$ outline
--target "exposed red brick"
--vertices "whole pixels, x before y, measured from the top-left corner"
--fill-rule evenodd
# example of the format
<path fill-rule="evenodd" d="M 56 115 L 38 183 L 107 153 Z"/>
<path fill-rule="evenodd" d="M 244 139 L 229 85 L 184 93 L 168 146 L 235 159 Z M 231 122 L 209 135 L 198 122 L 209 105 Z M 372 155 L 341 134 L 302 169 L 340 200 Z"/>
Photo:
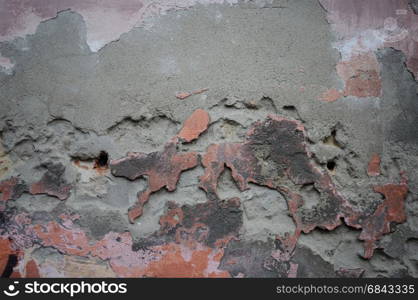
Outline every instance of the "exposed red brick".
<path fill-rule="evenodd" d="M 92 255 L 104 259 L 109 259 L 111 266 L 115 273 L 122 277 L 229 277 L 229 272 L 217 270 L 223 255 L 223 249 L 232 237 L 237 235 L 242 222 L 233 220 L 236 214 L 241 221 L 241 217 L 235 209 L 239 209 L 240 203 L 233 199 L 220 203 L 210 201 L 192 206 L 179 207 L 174 203 L 170 203 L 167 213 L 160 218 L 161 229 L 156 235 L 167 234 L 173 234 L 175 238 L 174 242 L 141 248 L 137 251 L 132 251 L 132 238 L 129 233 L 118 234 L 110 233 L 92 247 Z"/>
<path fill-rule="evenodd" d="M 243 190 L 248 189 L 248 182 L 255 182 L 252 178 L 254 172 L 252 169 L 256 161 L 246 150 L 242 144 L 236 143 L 229 143 L 225 144 L 216 144 L 210 145 L 202 158 L 202 163 L 205 168 L 205 173 L 200 178 L 200 187 L 208 193 L 217 194 L 217 185 L 219 177 L 223 172 L 226 166 L 232 170 L 232 175 L 238 184 L 240 189 Z M 246 165 L 233 165 L 234 161 L 240 162 L 245 160 L 249 163 Z M 240 172 L 242 168 L 248 168 L 246 172 Z M 245 178 L 240 174 L 246 174 L 246 178 Z"/>
<path fill-rule="evenodd" d="M 303 184 L 312 182 L 319 176 L 309 163 L 309 156 L 306 150 L 304 129 L 301 123 L 270 115 L 265 121 L 256 123 L 247 134 L 247 140 L 243 143 L 234 143 L 214 144 L 208 147 L 207 151 L 202 158 L 202 163 L 205 168 L 205 173 L 200 178 L 200 187 L 207 192 L 216 194 L 217 181 L 224 170 L 226 165 L 231 170 L 233 179 L 235 180 L 240 190 L 245 190 L 249 188 L 248 183 L 254 183 L 272 188 L 277 188 L 276 179 L 279 177 L 287 177 L 296 184 Z M 258 145 L 266 144 L 265 145 L 269 152 L 269 159 L 271 159 L 273 164 L 277 165 L 277 174 L 272 175 L 264 172 L 261 162 L 261 158 L 257 157 L 256 149 Z"/>
<path fill-rule="evenodd" d="M 153 246 L 146 249 L 135 252 L 131 250 L 132 245 L 130 240 L 123 239 L 119 242 L 112 236 L 112 241 L 104 239 L 94 249 L 93 255 L 98 255 L 103 259 L 109 259 L 111 267 L 119 277 L 218 277 L 230 277 L 228 272 L 217 269 L 223 254 L 223 249 L 213 249 L 196 242 L 192 245 L 187 245 L 175 243 L 168 243 L 163 245 Z"/>
<path fill-rule="evenodd" d="M 333 102 L 337 100 L 343 96 L 343 93 L 335 89 L 329 89 L 322 94 L 319 99 L 322 101 L 327 102 Z"/>
<path fill-rule="evenodd" d="M 169 203 L 169 208 L 168 213 L 160 217 L 159 223 L 162 231 L 168 232 L 168 231 L 173 229 L 178 225 L 182 223 L 184 216 L 183 210 L 179 207 L 178 207 L 173 203 Z"/>
<path fill-rule="evenodd" d="M 338 63 L 336 68 L 339 76 L 344 82 L 344 88 L 342 92 L 336 89 L 330 89 L 324 92 L 319 98 L 321 101 L 328 102 L 332 102 L 342 97 L 350 96 L 361 97 L 379 97 L 381 94 L 381 87 L 380 68 L 375 54 L 371 52 L 359 54 Z"/>
<path fill-rule="evenodd" d="M 58 164 L 54 165 L 48 165 L 48 170 L 43 176 L 40 181 L 34 183 L 29 186 L 23 181 L 16 177 L 12 177 L 9 179 L 0 182 L 0 211 L 4 211 L 7 200 L 14 200 L 20 197 L 24 192 L 28 192 L 33 195 L 38 194 L 46 194 L 57 197 L 61 200 L 65 200 L 69 195 L 71 189 L 71 185 L 67 184 L 62 178 L 65 168 L 62 164 Z"/>
<path fill-rule="evenodd" d="M 296 225 L 296 231 L 277 238 L 280 243 L 280 249 L 274 250 L 271 256 L 281 264 L 288 265 L 287 276 L 296 276 L 297 270 L 297 265 L 290 262 L 295 250 L 298 239 L 302 232 L 308 233 L 317 227 L 332 230 L 341 224 L 341 219 L 352 212 L 349 204 L 338 194 L 330 176 L 322 173 L 310 164 L 310 155 L 306 148 L 306 135 L 303 126 L 299 122 L 285 119 L 277 116 L 270 115 L 265 121 L 256 123 L 248 132 L 245 142 L 239 143 L 214 144 L 208 147 L 207 151 L 201 159 L 206 172 L 200 178 L 200 187 L 205 190 L 209 198 L 215 200 L 219 199 L 217 192 L 218 180 L 226 167 L 230 168 L 233 179 L 241 191 L 249 188 L 249 182 L 275 189 L 286 196 L 290 214 Z M 279 182 L 290 182 L 295 185 L 299 185 L 315 183 L 327 204 L 310 210 L 302 209 L 303 203 L 303 197 Z M 264 169 L 267 164 L 275 170 L 269 171 Z"/>
<path fill-rule="evenodd" d="M 295 232 L 276 237 L 277 249 L 271 253 L 270 260 L 284 269 L 279 272 L 283 276 L 293 277 L 297 275 L 298 264 L 292 260 L 301 232 L 308 233 L 316 228 L 331 230 L 342 224 L 342 219 L 350 227 L 361 229 L 360 239 L 364 241 L 366 258 L 370 258 L 383 235 L 389 233 L 391 223 L 405 222 L 404 201 L 408 190 L 405 178 L 400 184 L 390 184 L 374 187 L 375 191 L 382 194 L 385 199 L 370 216 L 355 210 L 337 191 L 331 177 L 311 164 L 311 156 L 306 147 L 306 135 L 302 123 L 270 115 L 266 120 L 255 123 L 242 143 L 228 143 L 211 145 L 201 159 L 206 172 L 200 177 L 200 187 L 206 191 L 208 201 L 191 206 L 186 205 L 179 207 L 174 203 L 169 203 L 167 213 L 160 218 L 160 230 L 145 239 L 142 245 L 136 246 L 129 232 L 120 233 L 110 232 L 99 241 L 91 240 L 85 231 L 75 225 L 74 221 L 81 216 L 61 214 L 60 220 L 42 224 L 32 224 L 30 218 L 22 214 L 13 218 L 11 224 L 7 225 L 8 235 L 14 248 L 29 248 L 35 245 L 54 248 L 63 254 L 80 256 L 108 261 L 113 272 L 120 277 L 230 277 L 229 272 L 218 269 L 226 246 L 233 240 L 237 239 L 242 223 L 242 212 L 239 198 L 220 199 L 217 192 L 217 183 L 225 167 L 231 169 L 233 178 L 241 191 L 250 188 L 250 182 L 276 190 L 285 196 L 290 214 L 296 225 Z M 138 203 L 130 212 L 131 222 L 142 213 L 142 208 L 152 193 L 165 187 L 171 191 L 175 189 L 181 172 L 197 165 L 197 153 L 176 152 L 178 140 L 175 136 L 160 152 L 145 153 L 131 153 L 125 158 L 111 162 L 112 174 L 134 180 L 141 176 L 148 176 L 148 188 L 138 194 Z M 303 208 L 304 200 L 297 190 L 304 184 L 314 184 L 321 196 L 321 204 L 310 209 Z M 37 265 L 34 261 L 26 265 L 25 277 L 37 273 Z M 20 276 L 17 270 L 13 276 Z"/>
<path fill-rule="evenodd" d="M 138 193 L 138 202 L 129 210 L 128 215 L 130 222 L 134 222 L 135 219 L 142 215 L 143 207 L 148 200 L 151 194 L 165 187 L 169 191 L 175 191 L 181 172 L 194 167 L 198 164 L 198 156 L 196 152 L 184 153 L 177 152 L 177 146 L 178 138 L 189 142 L 199 137 L 200 134 L 207 129 L 209 122 L 209 116 L 207 112 L 199 108 L 188 118 L 179 134 L 165 145 L 164 150 L 147 154 L 145 153 L 131 153 L 125 158 L 117 160 L 111 161 L 110 165 L 111 171 L 114 176 L 121 176 L 129 179 L 134 180 L 142 176 L 148 176 L 148 186 L 146 190 Z"/>
<path fill-rule="evenodd" d="M 346 61 L 342 61 L 337 64 L 337 73 L 345 81 L 344 96 L 369 97 L 379 97 L 381 94 L 381 89 L 380 68 L 376 57 L 374 53 L 368 53 L 364 54 L 360 54 L 353 57 Z"/>
<path fill-rule="evenodd" d="M 193 112 L 191 116 L 185 121 L 183 127 L 177 136 L 187 142 L 190 142 L 198 138 L 201 133 L 205 131 L 208 127 L 210 120 L 209 114 L 205 110 L 201 109 L 197 109 L 197 110 Z"/>
<path fill-rule="evenodd" d="M 379 155 L 377 153 L 373 153 L 368 165 L 367 172 L 368 176 L 376 176 L 380 175 L 381 172 L 380 167 L 381 160 Z"/>
<path fill-rule="evenodd" d="M 362 225 L 362 230 L 359 239 L 364 241 L 365 252 L 363 257 L 368 259 L 372 257 L 374 250 L 378 247 L 376 243 L 385 234 L 389 233 L 391 223 L 402 223 L 406 221 L 406 216 L 404 202 L 408 192 L 408 186 L 405 178 L 403 178 L 400 184 L 387 184 L 374 187 L 374 191 L 383 195 L 385 199 L 377 208 L 373 214 L 365 219 Z"/>
<path fill-rule="evenodd" d="M 135 251 L 132 250 L 133 241 L 129 232 L 121 233 L 109 232 L 102 240 L 95 242 L 89 239 L 85 232 L 78 228 L 66 217 L 68 228 L 53 221 L 45 225 L 32 225 L 34 230 L 41 245 L 54 248 L 67 255 L 88 256 L 97 257 L 104 260 L 109 260 L 111 267 L 118 277 L 229 277 L 229 273 L 218 269 L 223 253 L 222 247 L 211 248 L 196 240 L 190 235 L 184 240 L 181 236 L 177 242 L 160 245 L 152 246 L 147 249 Z M 28 276 L 28 266 L 33 269 L 29 273 L 36 276 L 36 264 L 31 263 L 26 266 L 26 276 Z M 173 206 L 172 210 L 177 211 Z"/>
<path fill-rule="evenodd" d="M 210 146 L 202 159 L 202 163 L 205 168 L 205 173 L 200 178 L 200 187 L 206 191 L 209 197 L 217 197 L 217 182 L 225 167 L 231 168 L 232 176 L 240 190 L 245 190 L 249 188 L 248 183 L 253 183 L 275 189 L 287 195 L 290 211 L 298 228 L 306 233 L 318 227 L 330 230 L 341 224 L 343 206 L 347 204 L 338 194 L 329 176 L 320 172 L 310 164 L 310 155 L 306 149 L 304 127 L 298 122 L 270 115 L 264 122 L 257 122 L 247 134 L 247 140 L 243 143 L 228 143 Z M 302 218 L 299 208 L 304 202 L 298 195 L 279 183 L 284 180 L 288 180 L 297 185 L 316 183 L 324 195 L 332 205 L 338 207 L 330 207 L 329 211 L 318 211 L 310 219 Z M 263 168 L 267 164 L 274 167 L 275 172 L 268 172 Z M 263 145 L 258 154 L 257 148 Z M 265 162 L 260 155 L 265 155 Z"/>
<path fill-rule="evenodd" d="M 131 180 L 134 180 L 144 175 L 148 176 L 148 186 L 146 190 L 138 193 L 138 202 L 132 207 L 131 207 L 128 214 L 130 222 L 134 222 L 135 219 L 142 215 L 143 207 L 148 200 L 151 194 L 165 187 L 169 191 L 174 191 L 182 171 L 195 167 L 198 162 L 197 157 L 197 153 L 193 152 L 187 153 L 181 153 L 177 152 L 175 142 L 169 142 L 161 152 L 154 152 L 149 154 L 141 153 L 130 153 L 128 157 L 112 161 L 110 165 L 112 175 L 125 177 Z"/>
<path fill-rule="evenodd" d="M 177 99 L 183 100 L 191 96 L 192 94 L 193 93 L 185 92 L 180 92 L 176 94 L 176 98 L 179 98 Z"/>
<path fill-rule="evenodd" d="M 231 168 L 233 178 L 241 191 L 249 188 L 248 183 L 252 183 L 276 189 L 287 196 L 289 211 L 296 225 L 295 232 L 279 238 L 283 249 L 274 254 L 276 258 L 282 261 L 288 261 L 292 255 L 301 232 L 308 233 L 318 227 L 323 229 L 332 230 L 341 225 L 343 219 L 348 226 L 358 229 L 363 229 L 359 239 L 365 240 L 366 258 L 370 258 L 373 253 L 375 242 L 380 239 L 382 235 L 389 232 L 389 224 L 393 222 L 402 223 L 405 217 L 403 209 L 403 203 L 407 190 L 406 182 L 399 185 L 389 185 L 382 187 L 376 187 L 375 190 L 385 195 L 386 200 L 375 212 L 372 216 L 365 216 L 363 212 L 355 210 L 348 201 L 339 195 L 331 178 L 328 174 L 322 173 L 311 165 L 309 160 L 310 156 L 306 149 L 303 127 L 296 122 L 272 116 L 265 121 L 256 123 L 247 135 L 245 143 L 228 143 L 210 146 L 202 159 L 202 163 L 205 168 L 205 173 L 200 178 L 200 187 L 205 190 L 210 198 L 217 199 L 217 182 L 225 167 Z M 296 185 L 315 183 L 325 204 L 309 209 L 302 208 L 303 198 L 295 192 L 288 188 L 277 183 L 285 178 L 289 179 Z M 275 166 L 275 172 L 264 172 L 257 149 L 257 145 L 263 145 L 263 151 L 268 159 L 267 164 Z M 281 141 L 285 141 L 282 146 Z"/>
<path fill-rule="evenodd" d="M 178 244 L 171 243 L 169 244 L 160 246 L 156 248 L 165 253 L 160 260 L 150 262 L 146 269 L 144 271 L 144 275 L 148 277 L 231 277 L 227 271 L 218 270 L 217 268 L 223 255 L 223 249 L 214 249 L 197 244 L 194 249 L 184 247 Z"/>
<path fill-rule="evenodd" d="M 26 267 L 25 277 L 28 278 L 38 278 L 42 277 L 40 276 L 38 267 L 35 261 L 33 259 L 27 262 Z"/>

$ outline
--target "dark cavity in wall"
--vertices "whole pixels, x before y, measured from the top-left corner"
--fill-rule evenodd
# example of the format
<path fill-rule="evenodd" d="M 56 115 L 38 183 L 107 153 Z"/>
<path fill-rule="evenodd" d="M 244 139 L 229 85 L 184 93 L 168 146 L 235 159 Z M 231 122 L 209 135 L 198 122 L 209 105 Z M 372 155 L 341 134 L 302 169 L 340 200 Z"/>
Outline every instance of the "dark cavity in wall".
<path fill-rule="evenodd" d="M 99 168 L 107 168 L 108 166 L 109 160 L 109 156 L 107 152 L 105 151 L 101 151 L 95 162 L 95 166 Z"/>
<path fill-rule="evenodd" d="M 9 278 L 13 272 L 14 267 L 17 265 L 18 261 L 17 256 L 13 254 L 11 256 L 10 254 L 8 260 L 1 277 L 4 278 Z"/>
<path fill-rule="evenodd" d="M 327 169 L 330 171 L 334 171 L 336 167 L 336 162 L 332 160 L 331 160 L 327 162 Z"/>

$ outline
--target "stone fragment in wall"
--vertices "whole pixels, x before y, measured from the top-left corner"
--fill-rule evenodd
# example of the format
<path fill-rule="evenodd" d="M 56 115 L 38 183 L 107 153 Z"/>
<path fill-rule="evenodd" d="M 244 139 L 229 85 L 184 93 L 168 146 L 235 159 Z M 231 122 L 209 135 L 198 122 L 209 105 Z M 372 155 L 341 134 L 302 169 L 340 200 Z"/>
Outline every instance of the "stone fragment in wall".
<path fill-rule="evenodd" d="M 72 186 L 66 182 L 64 178 L 65 166 L 59 163 L 55 164 L 50 163 L 44 166 L 48 169 L 44 174 L 41 180 L 30 185 L 29 192 L 34 195 L 39 194 L 45 194 L 56 197 L 61 200 L 65 200 L 69 197 L 70 191 Z"/>
<path fill-rule="evenodd" d="M 50 164 L 46 166 L 47 170 L 39 181 L 29 185 L 19 178 L 17 177 L 12 177 L 6 180 L 0 181 L 0 211 L 4 211 L 6 206 L 6 202 L 10 200 L 16 200 L 24 193 L 29 193 L 33 195 L 40 194 L 45 194 L 59 198 L 60 200 L 64 200 L 68 198 L 72 186 L 66 182 L 63 177 L 65 167 L 61 164 Z"/>

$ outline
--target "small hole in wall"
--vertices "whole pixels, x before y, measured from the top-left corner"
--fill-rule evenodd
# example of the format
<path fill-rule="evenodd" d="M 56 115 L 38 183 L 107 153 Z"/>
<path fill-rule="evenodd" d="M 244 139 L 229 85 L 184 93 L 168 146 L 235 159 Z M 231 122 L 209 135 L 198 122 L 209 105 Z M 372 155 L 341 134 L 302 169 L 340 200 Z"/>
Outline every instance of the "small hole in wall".
<path fill-rule="evenodd" d="M 5 225 L 7 221 L 6 216 L 3 212 L 0 212 L 0 227 L 3 227 L 4 223 Z M 0 208 L 1 210 L 1 205 Z"/>
<path fill-rule="evenodd" d="M 333 161 L 328 161 L 327 164 L 327 169 L 330 171 L 334 171 L 336 167 L 336 163 Z"/>
<path fill-rule="evenodd" d="M 96 160 L 96 167 L 101 168 L 106 168 L 108 167 L 109 157 L 108 153 L 104 151 L 101 151 L 97 159 Z"/>
<path fill-rule="evenodd" d="M 292 111 L 296 111 L 296 107 L 293 105 L 284 105 L 282 108 L 285 110 Z"/>

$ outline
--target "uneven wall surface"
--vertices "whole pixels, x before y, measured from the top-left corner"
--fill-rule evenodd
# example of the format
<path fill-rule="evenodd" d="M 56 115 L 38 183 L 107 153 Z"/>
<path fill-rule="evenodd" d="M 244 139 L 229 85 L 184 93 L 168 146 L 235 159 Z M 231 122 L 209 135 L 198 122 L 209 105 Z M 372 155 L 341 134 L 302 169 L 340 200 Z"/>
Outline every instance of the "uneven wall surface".
<path fill-rule="evenodd" d="M 418 2 L 405 0 L 254 0 L 168 0 L 82 1 L 0 0 L 0 272 L 3 277 L 418 277 L 418 67 Z"/>

